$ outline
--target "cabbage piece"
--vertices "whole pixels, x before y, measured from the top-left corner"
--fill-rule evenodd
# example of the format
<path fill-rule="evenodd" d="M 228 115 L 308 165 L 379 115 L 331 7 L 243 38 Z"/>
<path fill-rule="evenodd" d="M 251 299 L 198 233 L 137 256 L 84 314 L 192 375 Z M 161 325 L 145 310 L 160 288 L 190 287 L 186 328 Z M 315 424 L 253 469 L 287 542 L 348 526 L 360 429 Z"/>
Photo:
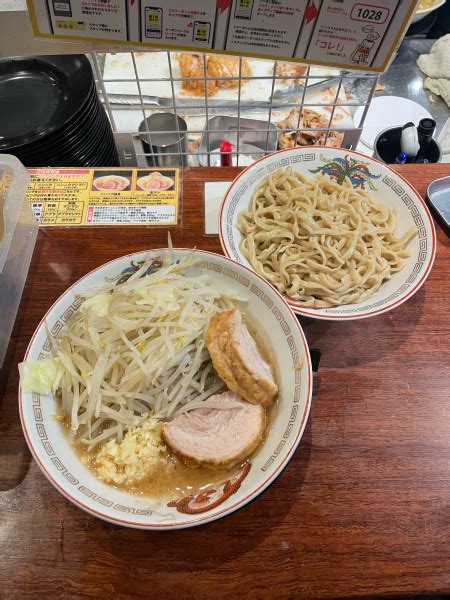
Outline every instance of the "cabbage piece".
<path fill-rule="evenodd" d="M 92 311 L 94 315 L 100 318 L 108 316 L 110 306 L 112 299 L 112 295 L 106 292 L 102 292 L 96 294 L 89 298 L 81 305 L 80 310 L 82 312 Z"/>
<path fill-rule="evenodd" d="M 154 290 L 149 287 L 140 287 L 134 290 L 134 293 L 137 298 L 137 304 L 139 305 L 148 304 L 152 306 L 159 304 L 164 310 L 167 313 L 180 310 L 180 305 L 178 301 L 178 297 L 175 292 L 176 288 L 170 285 L 157 285 Z"/>
<path fill-rule="evenodd" d="M 23 390 L 43 394 L 48 394 L 55 391 L 59 387 L 59 383 L 61 378 L 58 374 L 62 368 L 62 364 L 59 357 L 48 358 L 37 361 L 27 361 L 23 362 L 18 365 L 20 376 L 20 382 Z"/>

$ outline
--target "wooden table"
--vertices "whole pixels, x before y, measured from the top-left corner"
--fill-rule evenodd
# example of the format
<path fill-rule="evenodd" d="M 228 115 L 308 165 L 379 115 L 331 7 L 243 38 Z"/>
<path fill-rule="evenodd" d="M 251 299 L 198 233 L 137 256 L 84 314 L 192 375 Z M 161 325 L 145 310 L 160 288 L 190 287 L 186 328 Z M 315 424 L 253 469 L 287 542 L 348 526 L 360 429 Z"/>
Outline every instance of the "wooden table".
<path fill-rule="evenodd" d="M 191 530 L 149 532 L 127 529 L 105 523 L 74 507 L 53 489 L 30 457 L 20 426 L 17 403 L 18 365 L 38 321 L 57 297 L 73 282 L 93 268 L 126 253 L 166 245 L 167 228 L 41 229 L 16 324 L 0 388 L 0 597 L 11 598 L 128 598 L 132 597 L 216 599 L 241 598 L 318 598 L 431 593 L 450 594 L 450 312 L 450 243 L 439 225 L 436 264 L 426 284 L 413 298 L 390 313 L 366 320 L 341 323 L 305 320 L 303 324 L 309 344 L 322 350 L 320 369 L 315 373 L 312 412 L 299 449 L 276 483 L 250 505 L 223 520 Z M 237 169 L 192 169 L 185 171 L 181 225 L 170 229 L 174 245 L 220 251 L 219 238 L 203 234 L 203 182 L 232 179 Z M 431 179 L 450 173 L 450 165 L 398 167 L 423 195 Z"/>

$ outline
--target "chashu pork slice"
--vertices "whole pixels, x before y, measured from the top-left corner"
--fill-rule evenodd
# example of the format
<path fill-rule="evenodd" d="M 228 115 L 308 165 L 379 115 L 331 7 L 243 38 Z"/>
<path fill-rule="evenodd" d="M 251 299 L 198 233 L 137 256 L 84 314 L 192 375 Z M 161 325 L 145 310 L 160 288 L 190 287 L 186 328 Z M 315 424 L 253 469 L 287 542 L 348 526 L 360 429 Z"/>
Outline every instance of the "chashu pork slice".
<path fill-rule="evenodd" d="M 232 310 L 220 313 L 212 317 L 207 332 L 207 346 L 213 362 L 214 367 L 221 378 L 227 385 L 230 390 L 241 396 L 250 403 L 270 406 L 278 395 L 278 387 L 276 383 L 270 366 L 261 356 L 254 340 L 248 331 L 242 319 L 241 313 L 237 308 Z"/>
<path fill-rule="evenodd" d="M 249 404 L 232 392 L 224 392 L 208 399 L 221 404 L 240 402 L 241 407 L 225 408 L 200 408 L 181 414 L 163 426 L 163 439 L 169 448 L 189 465 L 194 466 L 229 467 L 240 463 L 250 456 L 262 441 L 265 427 L 265 410 L 260 406 Z"/>

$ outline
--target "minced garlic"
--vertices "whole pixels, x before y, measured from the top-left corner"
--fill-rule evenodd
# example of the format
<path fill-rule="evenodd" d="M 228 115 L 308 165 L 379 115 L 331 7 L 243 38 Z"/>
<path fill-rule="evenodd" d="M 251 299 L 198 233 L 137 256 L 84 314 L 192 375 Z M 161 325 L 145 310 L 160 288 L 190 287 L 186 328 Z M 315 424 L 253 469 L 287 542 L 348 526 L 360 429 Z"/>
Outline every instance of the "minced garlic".
<path fill-rule="evenodd" d="M 95 461 L 98 477 L 108 483 L 131 485 L 136 483 L 151 474 L 153 470 L 165 463 L 165 446 L 161 438 L 161 424 L 156 419 L 149 417 L 143 424 L 128 431 L 124 436 L 122 442 L 118 443 L 114 440 L 110 440 L 99 449 Z"/>

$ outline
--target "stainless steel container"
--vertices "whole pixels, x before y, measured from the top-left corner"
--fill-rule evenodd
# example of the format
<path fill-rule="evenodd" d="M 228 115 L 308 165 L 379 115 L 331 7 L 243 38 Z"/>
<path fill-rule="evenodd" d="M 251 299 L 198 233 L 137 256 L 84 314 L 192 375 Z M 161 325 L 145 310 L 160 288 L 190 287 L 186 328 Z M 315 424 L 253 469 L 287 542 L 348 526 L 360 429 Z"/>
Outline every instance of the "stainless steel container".
<path fill-rule="evenodd" d="M 427 193 L 429 201 L 434 209 L 434 211 L 438 216 L 445 226 L 447 233 L 450 229 L 450 176 L 446 176 L 435 180 L 428 186 Z"/>
<path fill-rule="evenodd" d="M 140 137 L 143 143 L 145 152 L 151 154 L 147 157 L 147 162 L 148 166 L 166 167 L 187 166 L 187 123 L 180 117 L 172 113 L 154 113 L 145 119 L 139 126 Z"/>
<path fill-rule="evenodd" d="M 198 159 L 200 166 L 208 166 L 208 154 L 217 152 L 221 142 L 225 140 L 229 142 L 233 145 L 233 152 L 239 152 L 241 156 L 244 154 L 256 159 L 260 158 L 267 153 L 271 153 L 277 149 L 278 137 L 278 131 L 275 125 L 265 120 L 250 119 L 225 116 L 216 116 L 209 120 L 202 135 L 201 141 L 198 152 Z M 210 159 L 210 165 L 213 166 L 213 160 Z"/>

